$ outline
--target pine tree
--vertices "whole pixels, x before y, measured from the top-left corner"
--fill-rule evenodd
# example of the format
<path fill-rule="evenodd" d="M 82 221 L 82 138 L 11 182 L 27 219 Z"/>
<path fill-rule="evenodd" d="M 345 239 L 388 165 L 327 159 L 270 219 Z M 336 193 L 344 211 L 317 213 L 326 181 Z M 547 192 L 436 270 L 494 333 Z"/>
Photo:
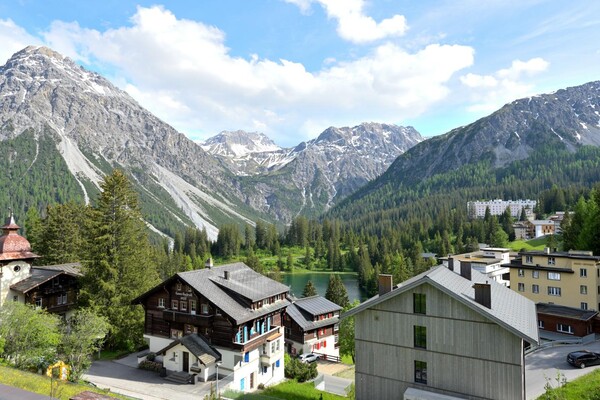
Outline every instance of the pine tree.
<path fill-rule="evenodd" d="M 347 291 L 339 275 L 337 274 L 330 275 L 329 283 L 327 288 L 325 297 L 329 300 L 337 304 L 342 307 L 346 307 L 349 303 Z"/>
<path fill-rule="evenodd" d="M 92 214 L 93 223 L 91 249 L 89 261 L 85 264 L 84 277 L 81 298 L 97 309 L 109 321 L 110 329 L 107 341 L 109 347 L 127 349 L 131 350 L 141 342 L 144 316 L 142 308 L 130 305 L 133 299 L 148 290 L 158 282 L 157 269 L 150 257 L 151 251 L 147 236 L 147 231 L 140 212 L 137 195 L 123 172 L 115 169 L 100 185 L 102 191 L 99 195 L 97 205 Z"/>
<path fill-rule="evenodd" d="M 302 296 L 304 297 L 308 297 L 317 295 L 317 293 L 316 289 L 311 280 L 308 280 L 303 290 Z"/>

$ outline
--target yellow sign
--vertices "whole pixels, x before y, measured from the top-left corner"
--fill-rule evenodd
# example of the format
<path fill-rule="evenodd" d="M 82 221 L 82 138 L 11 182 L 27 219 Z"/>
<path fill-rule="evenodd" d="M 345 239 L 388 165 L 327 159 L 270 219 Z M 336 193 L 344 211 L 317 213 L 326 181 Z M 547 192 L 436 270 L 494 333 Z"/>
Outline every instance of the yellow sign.
<path fill-rule="evenodd" d="M 66 364 L 62 361 L 59 361 L 54 364 L 49 366 L 46 373 L 47 376 L 56 378 L 62 380 L 67 380 L 70 373 L 70 366 Z M 53 373 L 54 370 L 54 375 Z"/>

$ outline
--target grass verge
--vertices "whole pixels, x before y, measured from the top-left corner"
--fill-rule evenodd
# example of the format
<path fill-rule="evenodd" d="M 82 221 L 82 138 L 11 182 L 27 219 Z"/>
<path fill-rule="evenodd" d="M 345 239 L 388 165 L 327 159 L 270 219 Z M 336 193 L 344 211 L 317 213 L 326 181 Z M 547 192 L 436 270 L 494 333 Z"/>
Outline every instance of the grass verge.
<path fill-rule="evenodd" d="M 590 373 L 580 377 L 560 387 L 551 389 L 537 399 L 540 400 L 600 400 L 600 370 L 597 369 Z M 556 382 L 549 382 L 553 384 Z"/>
<path fill-rule="evenodd" d="M 51 392 L 51 380 L 49 377 L 20 370 L 5 366 L 0 366 L 0 383 L 6 385 L 37 393 L 43 395 L 49 396 Z M 62 400 L 66 400 L 84 391 L 89 391 L 114 397 L 114 398 L 127 400 L 132 398 L 126 396 L 120 395 L 104 390 L 99 389 L 90 385 L 80 384 L 53 380 L 53 397 Z"/>
<path fill-rule="evenodd" d="M 275 386 L 269 387 L 265 390 L 252 393 L 243 394 L 232 391 L 225 392 L 224 395 L 230 398 L 241 400 L 266 400 L 273 399 L 296 400 L 308 400 L 321 399 L 321 394 L 323 400 L 347 400 L 347 398 L 343 396 L 339 396 L 315 389 L 312 382 L 299 383 L 294 380 L 289 380 Z"/>

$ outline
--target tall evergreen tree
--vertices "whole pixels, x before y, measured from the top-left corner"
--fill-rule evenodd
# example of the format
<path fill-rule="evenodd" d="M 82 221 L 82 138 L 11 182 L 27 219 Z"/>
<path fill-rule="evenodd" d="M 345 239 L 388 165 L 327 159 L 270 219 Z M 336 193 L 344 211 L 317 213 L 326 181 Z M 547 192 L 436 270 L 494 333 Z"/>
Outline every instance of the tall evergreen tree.
<path fill-rule="evenodd" d="M 110 324 L 110 330 L 107 341 L 109 347 L 131 349 L 141 342 L 144 316 L 142 308 L 130 305 L 132 300 L 152 287 L 158 282 L 157 269 L 150 257 L 151 251 L 146 228 L 142 218 L 138 203 L 138 198 L 125 174 L 119 170 L 114 170 L 112 174 L 107 176 L 100 185 L 101 189 L 97 203 L 92 215 L 93 220 L 91 249 L 89 261 L 85 264 L 83 285 L 81 293 L 81 297 L 100 312 Z"/>
<path fill-rule="evenodd" d="M 317 295 L 317 293 L 316 289 L 311 280 L 308 280 L 303 290 L 302 296 L 304 297 L 308 297 Z"/>
<path fill-rule="evenodd" d="M 329 283 L 327 288 L 325 297 L 329 300 L 337 304 L 342 307 L 346 307 L 349 303 L 347 291 L 339 275 L 337 274 L 330 275 Z"/>

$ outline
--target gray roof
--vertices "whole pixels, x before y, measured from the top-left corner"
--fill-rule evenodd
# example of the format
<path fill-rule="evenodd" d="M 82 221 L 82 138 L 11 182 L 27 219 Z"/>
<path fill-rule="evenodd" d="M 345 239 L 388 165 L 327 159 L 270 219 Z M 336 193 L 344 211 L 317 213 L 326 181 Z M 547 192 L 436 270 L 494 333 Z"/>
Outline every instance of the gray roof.
<path fill-rule="evenodd" d="M 254 271 L 243 263 L 234 263 L 217 267 L 179 273 L 176 275 L 186 282 L 198 292 L 226 314 L 240 324 L 286 307 L 291 303 L 286 299 L 264 306 L 254 311 L 249 307 L 252 302 L 276 295 L 289 292 L 288 287 Z M 228 281 L 223 277 L 225 271 L 230 272 Z"/>
<path fill-rule="evenodd" d="M 288 306 L 286 310 L 287 315 L 291 318 L 305 331 L 307 331 L 335 324 L 339 322 L 339 318 L 337 315 L 331 318 L 322 319 L 324 320 L 313 321 L 311 315 L 298 308 L 295 303 Z"/>
<path fill-rule="evenodd" d="M 80 277 L 84 275 L 81 272 L 81 264 L 77 262 L 75 263 L 69 263 L 56 265 L 38 266 L 31 267 L 34 269 L 42 269 L 47 270 L 62 271 L 67 274 Z"/>
<path fill-rule="evenodd" d="M 294 305 L 299 308 L 314 316 L 342 310 L 342 307 L 319 295 L 314 295 L 316 296 L 312 296 L 298 299 L 294 301 Z"/>
<path fill-rule="evenodd" d="M 36 266 L 31 268 L 31 276 L 23 280 L 11 285 L 11 289 L 21 293 L 25 293 L 54 278 L 62 274 L 65 274 L 77 277 L 82 277 L 80 270 L 81 265 L 78 263 L 67 264 L 44 266 Z"/>
<path fill-rule="evenodd" d="M 181 344 L 189 350 L 194 355 L 198 358 L 200 362 L 206 366 L 215 362 L 216 361 L 221 360 L 221 354 L 206 341 L 201 335 L 195 334 L 191 334 L 182 337 L 174 341 L 164 348 L 158 351 L 157 354 L 164 354 L 165 352 L 179 344 Z"/>
<path fill-rule="evenodd" d="M 472 271 L 472 281 L 468 280 L 442 266 L 437 266 L 397 285 L 393 290 L 381 296 L 377 295 L 345 313 L 340 318 L 345 318 L 356 314 L 368 308 L 385 301 L 417 286 L 427 283 L 457 300 L 485 317 L 490 319 L 514 334 L 533 344 L 537 344 L 539 340 L 537 325 L 536 307 L 532 301 L 505 286 L 489 280 L 487 276 L 476 271 Z M 474 294 L 473 283 L 487 283 L 491 284 L 491 309 L 476 302 Z"/>
<path fill-rule="evenodd" d="M 570 307 L 553 304 L 543 303 L 537 303 L 536 306 L 537 312 L 541 314 L 551 315 L 564 317 L 586 321 L 592 318 L 599 313 L 598 311 L 592 310 L 583 310 L 579 308 Z"/>

